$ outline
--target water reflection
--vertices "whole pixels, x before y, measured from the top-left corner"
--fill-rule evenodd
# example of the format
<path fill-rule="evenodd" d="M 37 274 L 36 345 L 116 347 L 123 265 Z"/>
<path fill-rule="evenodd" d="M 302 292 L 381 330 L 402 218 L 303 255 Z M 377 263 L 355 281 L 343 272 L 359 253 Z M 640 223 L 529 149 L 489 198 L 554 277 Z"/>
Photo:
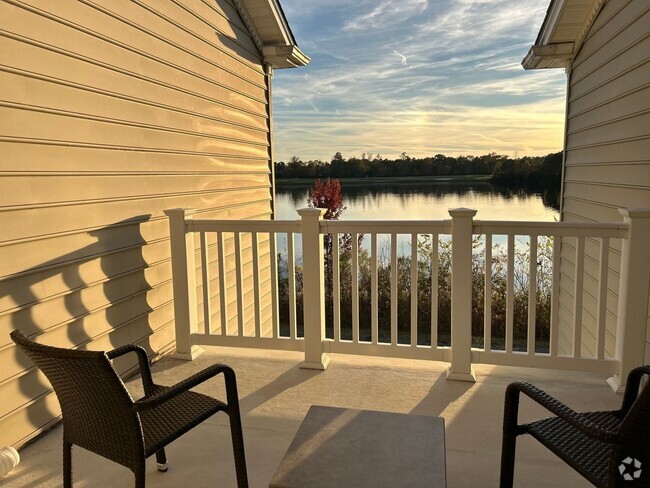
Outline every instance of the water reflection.
<path fill-rule="evenodd" d="M 432 182 L 414 183 L 380 183 L 361 180 L 357 182 L 345 182 L 341 184 L 344 201 L 347 209 L 341 218 L 346 220 L 361 219 L 365 220 L 444 219 L 449 218 L 448 209 L 456 207 L 470 207 L 478 210 L 477 219 L 551 221 L 558 220 L 558 196 L 556 192 L 543 189 L 497 186 L 487 182 L 457 183 Z M 278 219 L 297 219 L 295 210 L 307 205 L 309 185 L 284 184 L 280 182 L 276 190 L 276 196 Z"/>

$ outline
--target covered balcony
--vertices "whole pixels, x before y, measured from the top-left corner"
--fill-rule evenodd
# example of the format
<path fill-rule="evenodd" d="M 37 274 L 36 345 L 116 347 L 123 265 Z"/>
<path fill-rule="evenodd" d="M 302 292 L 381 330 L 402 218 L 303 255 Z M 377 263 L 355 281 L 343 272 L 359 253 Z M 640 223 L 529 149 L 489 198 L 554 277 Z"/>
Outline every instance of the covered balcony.
<path fill-rule="evenodd" d="M 219 221 L 199 219 L 192 210 L 168 210 L 170 220 L 177 352 L 154 363 L 155 380 L 170 385 L 215 362 L 229 364 L 237 372 L 251 487 L 267 486 L 311 404 L 443 417 L 445 421 L 448 487 L 498 486 L 504 393 L 507 384 L 515 380 L 529 380 L 578 411 L 617 409 L 622 397 L 611 392 L 621 390 L 628 370 L 642 362 L 649 289 L 643 260 L 650 241 L 648 210 L 624 210 L 624 223 L 584 224 L 482 221 L 474 219 L 475 210 L 452 209 L 449 221 L 323 221 L 321 209 L 301 209 L 299 219 L 288 221 Z M 153 459 L 148 462 L 147 480 L 157 486 L 236 486 L 226 417 L 218 414 L 168 447 L 169 473 L 157 473 Z M 589 484 L 534 440 L 523 438 L 518 446 L 515 481 L 518 487 L 585 486 Z M 60 425 L 22 451 L 23 461 L 5 482 L 8 487 L 61 486 L 61 429 Z M 130 471 L 77 448 L 74 463 L 77 486 L 127 486 L 133 481 Z M 517 329 L 516 302 L 516 253 L 526 254 L 527 302 L 524 335 Z M 439 304 L 446 285 L 440 277 L 447 259 L 450 271 L 450 327 L 442 323 Z M 477 337 L 474 311 L 477 263 L 483 261 L 481 334 Z M 418 302 L 419 272 L 427 274 L 429 314 L 423 331 Z M 399 264 L 407 257 L 415 264 L 425 254 L 430 267 L 410 266 L 408 290 L 401 290 Z M 498 326 L 497 259 L 504 259 L 503 327 Z M 572 256 L 571 295 L 563 287 L 559 242 L 564 244 L 563 256 Z M 522 401 L 521 422 L 547 416 L 545 411 L 531 402 Z M 216 378 L 197 390 L 222 399 L 225 394 L 222 381 Z M 411 301 L 407 324 L 399 313 L 399 293 L 406 291 Z M 548 317 L 537 317 L 538 295 L 547 293 L 551 304 Z M 278 265 L 278 235 L 285 234 L 287 269 Z M 571 297 L 572 327 L 561 319 L 560 309 L 567 306 L 564 294 Z M 615 284 L 610 278 L 610 256 L 620 256 L 620 271 Z M 361 286 L 361 260 L 370 264 L 367 297 Z M 350 271 L 350 310 L 346 310 L 343 269 Z M 142 394 L 140 382 L 133 377 L 127 385 L 135 398 Z M 607 325 L 615 289 L 616 330 Z M 380 287 L 381 272 L 388 273 L 388 294 Z M 385 237 L 389 256 L 380 255 L 381 236 Z M 593 268 L 597 271 L 596 284 L 588 282 Z M 411 246 L 397 246 L 403 235 Z M 544 272 L 549 288 L 537 279 Z M 519 237 L 526 236 L 528 247 L 522 247 Z M 591 329 L 585 313 L 595 320 Z M 344 326 L 346 313 L 352 327 Z M 368 317 L 363 304 L 370 302 Z M 387 307 L 390 316 L 379 316 Z"/>

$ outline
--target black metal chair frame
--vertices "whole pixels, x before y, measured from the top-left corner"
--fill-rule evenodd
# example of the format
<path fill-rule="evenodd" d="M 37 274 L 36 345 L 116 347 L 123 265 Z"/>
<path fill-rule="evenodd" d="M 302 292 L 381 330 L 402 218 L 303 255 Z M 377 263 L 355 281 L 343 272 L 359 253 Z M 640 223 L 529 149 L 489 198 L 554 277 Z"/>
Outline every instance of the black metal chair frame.
<path fill-rule="evenodd" d="M 29 339 L 19 331 L 13 331 L 10 336 L 18 346 L 44 373 L 52 385 L 61 406 L 63 423 L 63 475 L 65 488 L 72 488 L 72 446 L 77 445 L 123 465 L 134 471 L 136 488 L 145 487 L 145 459 L 155 454 L 159 471 L 167 471 L 167 461 L 164 447 L 217 412 L 223 411 L 229 416 L 238 488 L 247 488 L 248 484 L 241 422 L 235 373 L 229 366 L 215 364 L 171 387 L 158 385 L 153 382 L 147 353 L 141 346 L 125 345 L 109 352 L 70 350 L 39 344 Z M 136 353 L 145 395 L 134 402 L 110 361 L 128 353 Z M 188 390 L 220 374 L 224 375 L 227 403 Z"/>
<path fill-rule="evenodd" d="M 643 375 L 650 375 L 650 364 L 633 369 L 629 374 L 621 408 L 613 411 L 578 413 L 530 383 L 521 381 L 510 384 L 506 389 L 504 415 L 500 484 L 500 488 L 513 488 L 516 439 L 521 434 L 529 434 L 538 440 L 594 485 L 600 488 L 650 486 L 650 388 L 645 387 L 639 392 L 640 383 Z M 526 424 L 518 424 L 518 413 L 521 392 L 557 416 Z"/>

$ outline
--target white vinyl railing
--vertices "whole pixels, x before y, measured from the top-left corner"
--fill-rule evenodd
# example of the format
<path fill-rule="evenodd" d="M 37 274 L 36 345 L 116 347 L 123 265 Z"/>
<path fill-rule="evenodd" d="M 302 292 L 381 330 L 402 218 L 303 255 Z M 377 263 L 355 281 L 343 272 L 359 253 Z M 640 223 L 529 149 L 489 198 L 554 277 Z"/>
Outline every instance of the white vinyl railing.
<path fill-rule="evenodd" d="M 299 209 L 300 219 L 283 221 L 226 221 L 194 218 L 195 210 L 177 209 L 166 212 L 170 219 L 176 324 L 177 357 L 189 359 L 198 354 L 200 345 L 218 345 L 305 351 L 303 367 L 325 369 L 329 361 L 328 352 L 449 361 L 448 379 L 474 380 L 472 363 L 574 369 L 613 373 L 612 387 L 620 388 L 628 371 L 643 361 L 645 330 L 649 289 L 646 251 L 650 246 L 650 210 L 623 211 L 624 223 L 553 223 L 474 220 L 476 211 L 467 209 L 450 210 L 451 219 L 435 221 L 324 221 L 320 209 Z M 589 314 L 595 317 L 594 347 L 586 354 L 583 345 L 585 243 L 599 246 L 597 293 L 590 292 Z M 621 239 L 621 253 L 615 346 L 606 353 L 608 282 L 611 242 Z M 481 334 L 472 331 L 472 307 L 478 303 L 472 287 L 477 267 L 477 251 L 482 255 L 483 321 Z M 450 324 L 439 324 L 440 274 L 451 269 L 451 284 L 445 299 L 450 305 Z M 550 293 L 550 315 L 545 338 L 538 340 L 537 294 Z M 527 315 L 525 327 L 516 330 L 515 300 L 522 281 L 527 289 Z M 571 301 L 571 323 L 560 326 L 561 268 L 565 278 L 562 291 Z M 398 315 L 399 299 L 405 291 L 411 294 L 408 323 Z M 561 267 L 560 242 L 574 252 L 571 266 Z M 278 266 L 278 235 L 286 244 L 286 271 Z M 505 301 L 499 329 L 494 329 L 495 299 Z M 527 273 L 517 277 L 516 256 L 527 255 Z M 541 293 L 538 288 L 538 273 L 549 273 L 548 282 Z M 426 296 L 429 322 L 423 325 L 421 296 Z M 501 263 L 504 275 L 498 281 L 494 263 Z M 572 347 L 559 347 L 560 332 Z M 506 285 L 503 298 L 494 287 Z M 343 287 L 343 267 L 350 276 Z M 301 253 L 297 252 L 296 237 L 301 237 Z M 328 237 L 328 250 L 323 249 L 324 235 Z M 421 281 L 420 268 L 428 274 Z M 444 257 L 447 268 L 438 266 Z M 399 242 L 407 242 L 400 253 Z"/>

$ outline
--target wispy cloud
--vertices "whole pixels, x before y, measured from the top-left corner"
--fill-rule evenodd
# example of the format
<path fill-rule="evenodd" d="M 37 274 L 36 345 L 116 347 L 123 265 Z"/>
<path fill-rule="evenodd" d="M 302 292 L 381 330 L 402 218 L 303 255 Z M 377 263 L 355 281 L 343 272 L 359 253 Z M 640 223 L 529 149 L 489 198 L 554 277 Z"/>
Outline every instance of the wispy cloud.
<path fill-rule="evenodd" d="M 377 1 L 371 1 L 361 2 L 358 4 L 361 12 L 353 16 L 344 23 L 344 30 L 355 30 L 378 29 L 393 26 L 419 15 L 428 7 L 428 0 L 383 0 L 377 5 Z"/>
<path fill-rule="evenodd" d="M 361 0 L 354 2 L 335 0 L 282 0 L 283 5 L 302 48 L 313 58 L 309 67 L 275 72 L 274 95 L 276 158 L 285 160 L 294 155 L 309 159 L 329 159 L 337 150 L 349 155 L 371 152 L 393 157 L 404 151 L 415 156 L 439 153 L 456 154 L 477 154 L 489 151 L 526 154 L 544 154 L 561 148 L 564 105 L 565 75 L 559 71 L 524 72 L 520 63 L 541 24 L 548 0 L 384 0 Z"/>

